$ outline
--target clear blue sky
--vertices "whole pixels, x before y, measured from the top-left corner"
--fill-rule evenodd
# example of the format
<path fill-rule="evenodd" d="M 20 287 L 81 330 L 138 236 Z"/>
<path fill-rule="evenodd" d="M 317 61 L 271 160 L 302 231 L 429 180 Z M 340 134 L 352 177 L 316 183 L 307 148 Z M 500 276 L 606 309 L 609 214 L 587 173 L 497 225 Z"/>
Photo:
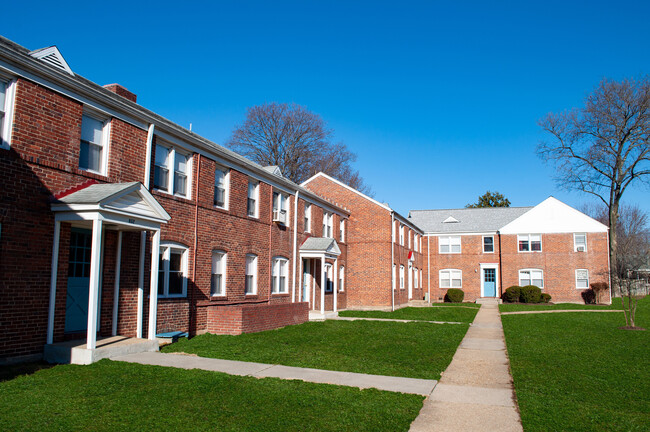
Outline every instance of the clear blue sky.
<path fill-rule="evenodd" d="M 543 136 L 536 122 L 545 114 L 581 105 L 584 97 L 604 77 L 618 79 L 650 73 L 650 1 L 523 2 L 519 1 L 359 2 L 272 1 L 156 2 L 9 2 L 3 5 L 0 34 L 32 50 L 56 44 L 75 72 L 99 84 L 120 83 L 138 95 L 140 104 L 188 128 L 218 143 L 225 142 L 235 125 L 243 121 L 247 107 L 268 102 L 296 102 L 321 115 L 339 139 L 358 155 L 357 167 L 378 198 L 406 215 L 409 209 L 462 207 L 490 189 L 504 193 L 515 206 L 534 205 L 552 195 L 576 207 L 591 199 L 586 195 L 558 190 L 553 180 L 554 171 L 535 155 L 535 146 Z M 626 192 L 624 202 L 637 204 L 650 213 L 650 189 L 645 185 Z"/>

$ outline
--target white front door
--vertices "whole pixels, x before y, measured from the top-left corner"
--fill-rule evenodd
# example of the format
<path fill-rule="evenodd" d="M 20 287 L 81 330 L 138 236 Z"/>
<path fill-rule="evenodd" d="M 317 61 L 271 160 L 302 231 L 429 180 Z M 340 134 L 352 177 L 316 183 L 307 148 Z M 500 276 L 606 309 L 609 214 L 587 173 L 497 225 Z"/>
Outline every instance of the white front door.
<path fill-rule="evenodd" d="M 413 295 L 413 271 L 412 264 L 410 261 L 408 264 L 408 300 L 412 299 Z"/>
<path fill-rule="evenodd" d="M 302 287 L 303 285 L 302 294 L 302 302 L 309 302 L 310 294 L 310 259 L 303 259 L 303 278 Z"/>

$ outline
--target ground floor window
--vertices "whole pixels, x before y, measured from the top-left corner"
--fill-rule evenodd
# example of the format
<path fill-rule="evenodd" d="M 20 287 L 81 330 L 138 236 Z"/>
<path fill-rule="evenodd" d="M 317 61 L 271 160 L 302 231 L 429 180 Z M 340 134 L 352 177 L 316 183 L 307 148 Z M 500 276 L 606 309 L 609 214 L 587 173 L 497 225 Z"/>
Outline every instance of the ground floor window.
<path fill-rule="evenodd" d="M 339 283 L 338 290 L 341 292 L 345 291 L 344 290 L 344 270 L 345 270 L 343 266 L 341 266 L 339 272 Z"/>
<path fill-rule="evenodd" d="M 579 269 L 575 271 L 576 275 L 576 288 L 579 289 L 585 289 L 589 288 L 589 277 L 588 270 L 586 269 Z"/>
<path fill-rule="evenodd" d="M 455 269 L 445 269 L 440 271 L 439 275 L 440 277 L 440 288 L 462 288 L 462 271 Z"/>
<path fill-rule="evenodd" d="M 400 289 L 404 289 L 405 269 L 403 265 L 401 266 L 400 267 Z"/>
<path fill-rule="evenodd" d="M 520 286 L 534 285 L 540 288 L 544 288 L 543 271 L 539 269 L 523 269 L 519 271 L 519 280 Z"/>
<path fill-rule="evenodd" d="M 212 256 L 212 266 L 211 289 L 211 295 L 216 296 L 225 296 L 225 277 L 227 257 L 226 253 L 223 251 L 213 251 Z"/>
<path fill-rule="evenodd" d="M 325 267 L 325 275 L 326 279 L 325 284 L 325 291 L 329 293 L 329 292 L 333 292 L 333 287 L 332 268 L 333 268 L 331 264 L 326 264 Z"/>
<path fill-rule="evenodd" d="M 257 256 L 253 254 L 248 254 L 246 257 L 245 280 L 245 294 L 249 295 L 253 295 L 257 293 Z"/>
<path fill-rule="evenodd" d="M 160 246 L 159 261 L 158 297 L 181 297 L 186 296 L 187 282 L 187 271 L 188 249 L 182 245 L 170 244 L 164 244 Z"/>
<path fill-rule="evenodd" d="M 419 288 L 419 277 L 418 270 L 416 267 L 414 270 L 414 288 Z"/>
<path fill-rule="evenodd" d="M 284 293 L 288 293 L 287 273 L 288 271 L 288 259 L 281 257 L 277 257 L 273 259 L 272 272 L 272 293 L 277 294 Z"/>

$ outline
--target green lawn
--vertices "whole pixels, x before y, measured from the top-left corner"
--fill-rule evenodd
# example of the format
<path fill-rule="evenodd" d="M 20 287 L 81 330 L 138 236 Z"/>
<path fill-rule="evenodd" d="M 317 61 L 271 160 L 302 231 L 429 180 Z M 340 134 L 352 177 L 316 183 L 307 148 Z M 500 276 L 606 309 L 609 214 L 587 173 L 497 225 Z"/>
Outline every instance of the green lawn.
<path fill-rule="evenodd" d="M 507 303 L 499 305 L 500 312 L 528 311 L 547 310 L 621 310 L 622 308 L 620 301 L 620 297 L 614 300 L 613 305 L 591 305 L 567 303 L 549 304 L 509 304 Z"/>
<path fill-rule="evenodd" d="M 469 323 L 473 321 L 479 308 L 459 307 L 406 307 L 392 312 L 376 311 L 343 311 L 339 312 L 339 316 L 346 317 L 379 318 L 390 319 L 416 320 L 429 321 L 460 322 L 464 322 Z"/>
<path fill-rule="evenodd" d="M 549 314 L 506 315 L 502 319 L 514 382 L 525 431 L 647 431 L 650 424 L 650 331 L 632 331 L 618 329 L 625 324 L 623 314 L 605 313 L 563 313 Z M 650 330 L 650 296 L 639 302 L 637 324 Z"/>
<path fill-rule="evenodd" d="M 114 362 L 105 360 L 89 366 L 59 366 L 0 383 L 0 431 L 47 431 L 80 430 L 106 431 L 191 430 L 240 431 L 407 431 L 422 406 L 423 397 L 375 390 L 360 390 L 353 388 L 266 378 L 241 377 L 197 370 L 187 370 Z"/>
<path fill-rule="evenodd" d="M 162 352 L 184 352 L 206 357 L 276 364 L 332 370 L 429 379 L 439 379 L 441 372 L 446 369 L 468 328 L 468 324 L 437 324 L 414 322 L 342 321 L 329 320 L 324 322 L 312 322 L 269 331 L 234 336 L 205 334 L 188 340 L 184 339 L 162 348 Z"/>

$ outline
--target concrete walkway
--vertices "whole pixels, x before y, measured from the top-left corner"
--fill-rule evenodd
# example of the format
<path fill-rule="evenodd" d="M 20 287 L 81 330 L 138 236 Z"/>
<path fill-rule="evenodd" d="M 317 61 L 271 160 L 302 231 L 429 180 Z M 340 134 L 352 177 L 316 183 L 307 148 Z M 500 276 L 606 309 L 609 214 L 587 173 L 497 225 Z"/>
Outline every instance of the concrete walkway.
<path fill-rule="evenodd" d="M 328 318 L 331 320 L 335 320 L 354 321 L 358 320 L 377 321 L 402 322 L 406 323 L 409 322 L 417 322 L 439 324 L 465 324 L 467 323 L 455 322 L 432 321 L 418 320 L 399 319 L 381 318 L 359 317 L 346 317 L 336 316 L 338 317 Z"/>
<path fill-rule="evenodd" d="M 505 312 L 501 312 L 501 315 L 527 314 L 531 314 L 554 313 L 558 313 L 579 312 L 587 312 L 591 313 L 596 312 L 619 312 L 621 313 L 625 311 L 621 310 L 594 310 L 576 309 L 574 310 L 541 310 L 519 311 Z"/>
<path fill-rule="evenodd" d="M 310 382 L 357 387 L 362 389 L 369 388 L 428 396 L 436 385 L 436 380 L 419 379 L 334 371 L 248 362 L 207 358 L 189 355 L 154 352 L 144 352 L 114 358 L 113 360 L 133 363 L 190 369 L 198 369 L 213 371 L 242 376 L 250 376 L 259 378 L 270 377 L 285 379 L 296 379 Z"/>
<path fill-rule="evenodd" d="M 440 381 L 431 394 L 425 401 L 419 415 L 411 425 L 410 432 L 481 431 L 519 432 L 523 431 L 519 414 L 514 397 L 514 393 L 505 346 L 504 336 L 497 303 L 483 304 Z"/>

